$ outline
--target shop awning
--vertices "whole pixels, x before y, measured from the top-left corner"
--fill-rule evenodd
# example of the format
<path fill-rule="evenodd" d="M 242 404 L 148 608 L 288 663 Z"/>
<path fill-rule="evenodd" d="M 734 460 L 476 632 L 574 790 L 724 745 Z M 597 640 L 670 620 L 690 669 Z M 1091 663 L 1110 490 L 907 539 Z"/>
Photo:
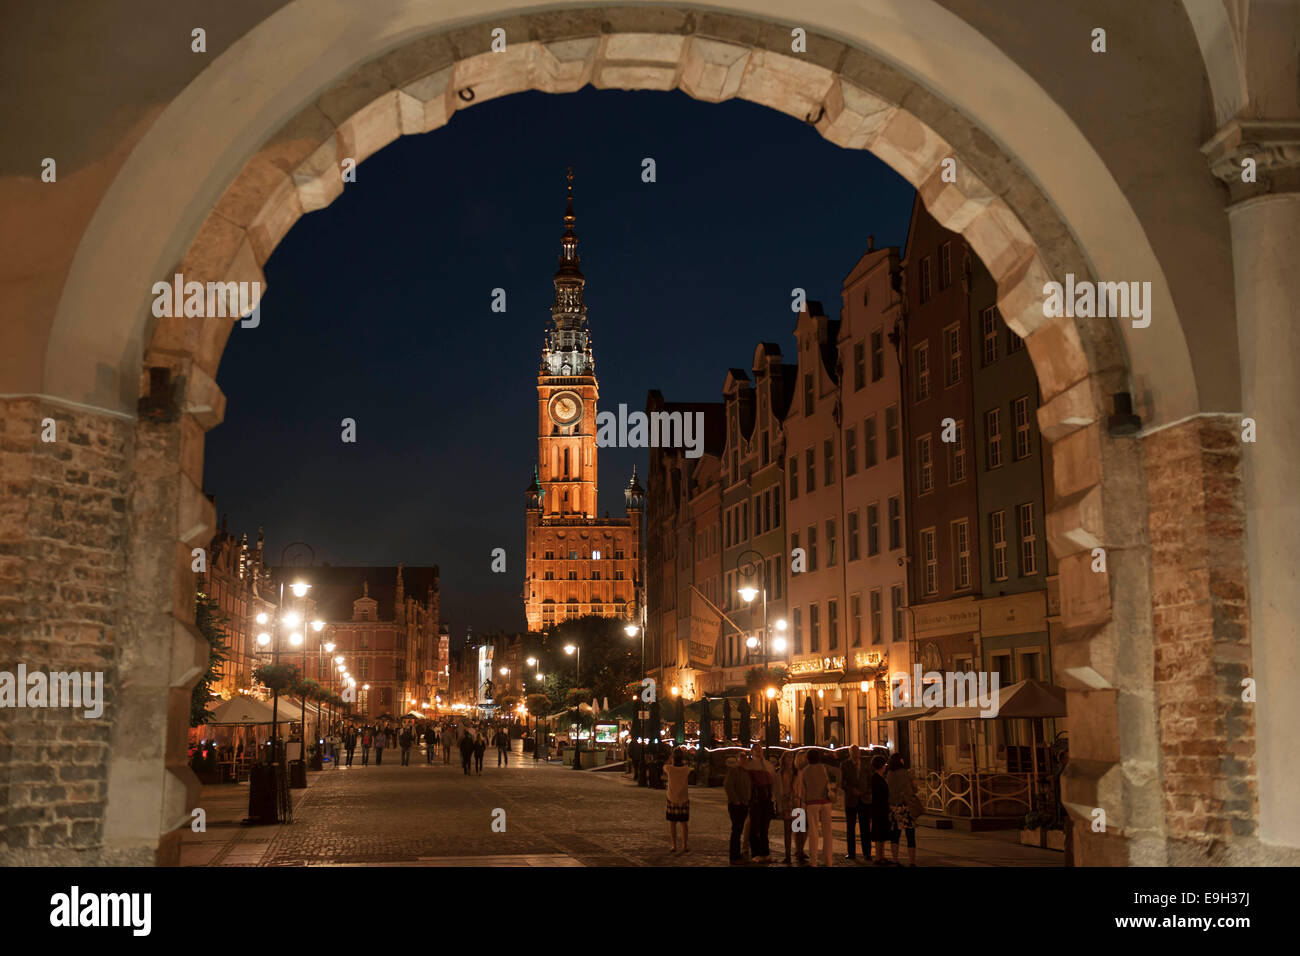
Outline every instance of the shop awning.
<path fill-rule="evenodd" d="M 938 708 L 924 707 L 903 707 L 894 709 L 869 718 L 869 722 L 876 722 L 896 720 L 909 720 L 924 717 L 935 712 Z"/>
<path fill-rule="evenodd" d="M 1065 692 L 1063 688 L 1035 680 L 1025 680 L 1000 689 L 997 712 L 988 716 L 1009 719 L 1030 719 L 1067 717 Z M 941 709 L 921 719 L 927 721 L 974 719 L 986 717 L 984 710 L 976 706 L 961 706 Z"/>
<path fill-rule="evenodd" d="M 270 724 L 272 720 L 272 708 L 270 703 L 241 695 L 228 701 L 220 701 L 216 707 L 210 707 L 208 725 L 239 725 Z M 288 723 L 291 719 L 281 710 L 276 716 L 278 723 Z"/>

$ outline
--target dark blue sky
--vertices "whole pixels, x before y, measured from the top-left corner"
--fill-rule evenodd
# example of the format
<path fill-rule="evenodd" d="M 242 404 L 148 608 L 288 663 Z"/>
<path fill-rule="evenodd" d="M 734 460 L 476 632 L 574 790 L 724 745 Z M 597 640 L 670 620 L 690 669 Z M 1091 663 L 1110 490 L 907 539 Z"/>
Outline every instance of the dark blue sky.
<path fill-rule="evenodd" d="M 536 450 L 536 372 L 548 320 L 564 210 L 565 167 L 575 168 L 575 211 L 602 409 L 641 408 L 650 387 L 677 401 L 718 401 L 727 367 L 748 367 L 757 341 L 772 340 L 793 356 L 791 288 L 800 287 L 838 316 L 841 283 L 875 234 L 877 247 L 905 241 L 912 188 L 871 154 L 834 147 L 804 123 L 748 102 L 702 104 L 682 94 L 586 90 L 576 94 L 518 94 L 468 108 L 434 133 L 400 139 L 357 167 L 357 178 L 329 208 L 302 217 L 268 261 L 260 328 L 233 330 L 217 378 L 229 400 L 225 422 L 207 435 L 205 483 L 235 533 L 265 526 L 273 563 L 289 540 L 311 542 L 318 560 L 340 565 L 440 564 L 443 616 L 454 630 L 522 629 L 523 502 Z M 600 454 L 601 510 L 622 514 L 622 492 L 635 462 L 644 475 L 646 451 L 607 449 Z M 507 573 L 490 573 L 490 555 L 499 546 L 508 552 Z M 340 421 L 356 419 L 358 443 L 342 444 Z M 657 161 L 657 183 L 641 182 L 644 157 Z M 507 313 L 491 312 L 491 293 L 506 289 Z"/>

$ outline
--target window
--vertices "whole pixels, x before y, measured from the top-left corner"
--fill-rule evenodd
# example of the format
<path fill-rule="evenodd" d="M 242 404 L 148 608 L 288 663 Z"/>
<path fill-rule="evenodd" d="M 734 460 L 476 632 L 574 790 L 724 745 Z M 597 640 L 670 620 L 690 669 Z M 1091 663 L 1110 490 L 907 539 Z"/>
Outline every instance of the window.
<path fill-rule="evenodd" d="M 919 302 L 923 305 L 929 301 L 932 296 L 932 268 L 931 257 L 927 256 L 922 258 L 919 264 Z"/>
<path fill-rule="evenodd" d="M 555 556 L 553 550 L 546 550 L 544 553 L 544 560 L 553 560 Z"/>
<path fill-rule="evenodd" d="M 828 487 L 834 483 L 836 479 L 835 465 L 834 438 L 826 438 L 823 443 L 823 486 Z"/>
<path fill-rule="evenodd" d="M 857 433 L 855 425 L 850 425 L 846 430 L 844 435 L 845 449 L 845 460 L 844 464 L 846 476 L 853 476 L 857 470 Z"/>
<path fill-rule="evenodd" d="M 870 592 L 869 598 L 870 606 L 870 622 L 873 644 L 879 644 L 883 642 L 882 623 L 882 596 L 880 588 L 873 588 Z"/>
<path fill-rule="evenodd" d="M 838 600 L 833 598 L 828 600 L 827 605 L 827 624 L 828 650 L 836 650 L 838 646 L 839 633 L 838 628 Z"/>
<path fill-rule="evenodd" d="M 922 531 L 920 537 L 920 552 L 922 560 L 923 576 L 923 593 L 929 595 L 938 594 L 937 577 L 937 550 L 935 528 L 929 528 Z"/>
<path fill-rule="evenodd" d="M 853 347 L 854 386 L 855 390 L 861 390 L 866 384 L 865 342 L 856 342 Z"/>
<path fill-rule="evenodd" d="M 809 572 L 817 570 L 817 529 L 815 525 L 812 525 L 807 528 L 807 548 L 808 568 Z"/>
<path fill-rule="evenodd" d="M 554 580 L 554 572 L 549 570 L 544 572 L 543 580 Z"/>
<path fill-rule="evenodd" d="M 772 522 L 772 527 L 779 527 L 781 524 L 781 514 L 780 505 L 779 486 L 772 487 L 772 509 L 773 513 Z"/>
<path fill-rule="evenodd" d="M 860 516 L 858 511 L 854 510 L 847 515 L 848 561 L 858 560 L 860 556 L 859 547 L 859 528 Z"/>
<path fill-rule="evenodd" d="M 1020 552 L 1021 576 L 1029 576 L 1037 574 L 1036 535 L 1034 517 L 1034 507 L 1032 503 L 1019 505 Z"/>
<path fill-rule="evenodd" d="M 867 505 L 867 556 L 876 556 L 879 552 L 879 511 L 878 502 Z"/>
<path fill-rule="evenodd" d="M 952 284 L 951 253 L 951 242 L 946 242 L 942 244 L 940 251 L 940 272 L 939 289 L 945 289 Z"/>
<path fill-rule="evenodd" d="M 816 602 L 809 604 L 809 652 L 820 652 L 820 632 L 819 606 Z"/>
<path fill-rule="evenodd" d="M 798 455 L 788 457 L 788 476 L 789 496 L 791 500 L 797 499 L 799 493 L 798 466 Z"/>
<path fill-rule="evenodd" d="M 954 324 L 944 329 L 945 368 L 944 372 L 945 386 L 950 387 L 958 384 L 962 381 L 960 332 L 958 324 Z"/>
<path fill-rule="evenodd" d="M 998 316 L 996 307 L 989 307 L 981 311 L 982 357 L 982 365 L 987 368 L 998 360 Z"/>
<path fill-rule="evenodd" d="M 888 500 L 889 540 L 889 550 L 895 550 L 901 547 L 902 524 L 901 519 L 901 499 L 897 496 L 892 496 Z"/>
<path fill-rule="evenodd" d="M 959 590 L 971 587 L 969 539 L 969 526 L 966 518 L 951 523 L 952 536 L 954 589 Z"/>
<path fill-rule="evenodd" d="M 765 530 L 771 530 L 774 526 L 774 510 L 779 509 L 778 488 L 774 487 L 764 493 L 763 498 L 763 510 Z"/>
<path fill-rule="evenodd" d="M 804 415 L 811 416 L 814 410 L 814 390 L 813 377 L 812 373 L 805 373 L 804 378 Z"/>
<path fill-rule="evenodd" d="M 864 420 L 863 438 L 864 442 L 864 469 L 868 469 L 877 465 L 877 424 L 876 417 L 873 413 Z"/>
<path fill-rule="evenodd" d="M 837 534 L 836 536 L 837 522 L 833 519 L 826 519 L 825 526 L 827 545 L 827 552 L 828 556 L 827 567 L 834 567 L 837 563 Z"/>
<path fill-rule="evenodd" d="M 732 523 L 732 512 L 729 508 L 725 513 L 724 536 L 724 547 L 731 547 L 733 542 Z"/>
<path fill-rule="evenodd" d="M 793 609 L 792 616 L 793 645 L 795 654 L 799 654 L 803 652 L 802 609 L 797 607 Z"/>
<path fill-rule="evenodd" d="M 577 572 L 572 570 L 567 572 L 567 580 L 573 581 L 577 581 Z"/>
<path fill-rule="evenodd" d="M 747 540 L 749 536 L 749 503 L 747 499 L 740 506 L 740 521 L 738 525 L 741 540 Z"/>
<path fill-rule="evenodd" d="M 903 626 L 903 589 L 901 585 L 893 585 L 890 589 L 892 625 L 892 637 L 895 642 L 903 640 L 905 633 Z"/>
<path fill-rule="evenodd" d="M 815 448 L 806 448 L 805 457 L 806 491 L 811 494 L 816 488 L 816 465 Z"/>
<path fill-rule="evenodd" d="M 359 676 L 363 679 L 369 678 L 370 674 L 370 659 L 364 657 L 359 659 Z"/>
<path fill-rule="evenodd" d="M 897 404 L 886 407 L 886 459 L 891 459 L 899 455 L 900 451 L 899 417 Z"/>
<path fill-rule="evenodd" d="M 764 529 L 762 522 L 762 503 L 759 495 L 754 495 L 752 500 L 753 502 L 753 519 L 754 521 L 752 534 L 755 536 L 762 534 Z"/>
<path fill-rule="evenodd" d="M 993 580 L 998 581 L 1003 581 L 1007 579 L 1007 550 L 1006 527 L 1006 513 L 1004 509 L 990 513 L 991 564 Z"/>
<path fill-rule="evenodd" d="M 800 546 L 800 539 L 798 531 L 792 531 L 790 538 L 792 557 L 794 552 L 798 550 Z"/>
<path fill-rule="evenodd" d="M 985 413 L 986 450 L 986 469 L 991 470 L 999 467 L 1002 463 L 1000 417 L 1000 409 L 995 408 Z"/>
<path fill-rule="evenodd" d="M 871 333 L 871 381 L 875 382 L 880 380 L 883 376 L 884 361 L 883 342 L 883 330 L 876 330 Z"/>
<path fill-rule="evenodd" d="M 928 343 L 921 343 L 914 347 L 914 401 L 919 402 L 930 398 L 929 368 L 928 359 Z"/>
<path fill-rule="evenodd" d="M 948 444 L 948 467 L 950 484 L 956 484 L 964 481 L 966 474 L 966 455 L 964 439 L 964 422 L 956 421 L 954 428 L 954 441 Z"/>
<path fill-rule="evenodd" d="M 851 646 L 859 648 L 862 644 L 862 619 L 861 596 L 858 592 L 850 596 L 850 632 Z"/>
<path fill-rule="evenodd" d="M 933 491 L 933 464 L 931 452 L 931 437 L 927 435 L 917 438 L 917 452 L 918 470 L 917 474 L 918 490 L 918 496 L 927 494 Z"/>
<path fill-rule="evenodd" d="M 1024 340 L 1008 327 L 1007 333 L 1008 337 L 1007 354 L 1009 355 L 1017 352 L 1024 348 Z"/>
<path fill-rule="evenodd" d="M 1028 397 L 1022 397 L 1015 400 L 1013 404 L 1013 411 L 1015 427 L 1015 460 L 1021 460 L 1030 456 L 1032 448 L 1031 443 L 1030 421 Z"/>
<path fill-rule="evenodd" d="M 771 461 L 770 436 L 768 430 L 762 431 L 761 446 L 761 465 L 766 467 Z"/>

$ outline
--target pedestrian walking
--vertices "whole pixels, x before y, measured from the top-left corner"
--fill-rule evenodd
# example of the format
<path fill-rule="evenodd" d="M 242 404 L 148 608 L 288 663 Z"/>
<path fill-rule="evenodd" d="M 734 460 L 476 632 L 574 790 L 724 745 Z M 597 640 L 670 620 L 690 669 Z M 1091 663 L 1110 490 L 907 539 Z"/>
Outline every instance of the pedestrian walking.
<path fill-rule="evenodd" d="M 471 764 L 474 752 L 474 741 L 469 732 L 467 727 L 459 741 L 459 748 L 461 756 L 462 768 L 465 775 L 469 775 L 471 771 Z"/>
<path fill-rule="evenodd" d="M 454 728 L 449 724 L 443 727 L 441 734 L 441 741 L 444 757 L 444 764 L 449 764 L 451 751 L 456 742 Z"/>
<path fill-rule="evenodd" d="M 487 742 L 482 732 L 479 732 L 475 734 L 473 752 L 475 763 L 475 770 L 477 774 L 481 774 L 484 756 L 487 746 Z"/>
<path fill-rule="evenodd" d="M 792 862 L 792 840 L 795 836 L 794 830 L 795 810 L 800 807 L 797 790 L 797 773 L 793 751 L 787 751 L 782 754 L 774 783 L 774 795 L 777 812 L 782 821 L 785 852 L 784 863 L 789 866 Z M 799 836 L 804 835 L 801 829 Z"/>
<path fill-rule="evenodd" d="M 352 766 L 354 753 L 357 743 L 357 734 L 354 728 L 350 727 L 344 731 L 343 741 L 346 754 L 346 763 L 349 768 Z"/>
<path fill-rule="evenodd" d="M 508 732 L 504 729 L 499 729 L 496 734 L 495 741 L 498 753 L 498 767 L 503 766 L 508 766 L 508 756 L 510 748 L 510 742 Z"/>
<path fill-rule="evenodd" d="M 374 744 L 376 755 L 376 762 L 377 766 L 382 765 L 382 755 L 384 750 L 388 745 L 388 737 L 387 733 L 384 729 L 380 729 L 374 736 Z"/>
<path fill-rule="evenodd" d="M 398 740 L 401 751 L 401 765 L 405 766 L 409 766 L 410 758 L 410 752 L 414 741 L 414 737 L 410 728 L 407 727 L 402 730 Z"/>
<path fill-rule="evenodd" d="M 751 779 L 737 757 L 731 757 L 726 760 L 727 772 L 724 778 L 724 790 L 726 795 L 728 813 L 731 825 L 729 847 L 729 860 L 732 865 L 743 865 L 741 835 L 749 815 L 749 808 L 751 800 Z"/>
<path fill-rule="evenodd" d="M 768 837 L 768 829 L 774 813 L 773 794 L 775 767 L 765 758 L 763 744 L 754 743 L 746 769 L 750 777 L 751 785 L 749 844 L 751 862 L 763 864 L 771 863 Z"/>
<path fill-rule="evenodd" d="M 362 766 L 368 766 L 368 759 L 371 747 L 373 746 L 374 738 L 371 728 L 368 726 L 363 729 L 361 740 L 362 750 Z"/>
<path fill-rule="evenodd" d="M 896 753 L 889 758 L 886 779 L 889 795 L 892 856 L 894 864 L 899 862 L 900 835 L 906 834 L 908 850 L 908 866 L 916 867 L 916 820 L 923 810 L 912 774 L 903 755 Z"/>
<path fill-rule="evenodd" d="M 870 784 L 865 775 L 870 771 L 861 761 L 861 749 L 854 744 L 840 767 L 841 781 L 843 791 L 847 844 L 847 860 L 856 860 L 855 829 L 860 832 L 864 860 L 870 860 L 870 794 L 869 785 L 864 793 L 864 785 Z"/>
<path fill-rule="evenodd" d="M 686 763 L 683 749 L 679 747 L 673 751 L 671 759 L 665 768 L 667 780 L 667 800 L 666 815 L 671 843 L 670 852 L 677 852 L 677 827 L 680 822 L 682 829 L 682 853 L 689 852 L 689 778 L 692 768 Z"/>
<path fill-rule="evenodd" d="M 423 738 L 425 746 L 426 760 L 426 765 L 431 765 L 433 761 L 433 757 L 438 738 L 434 725 L 430 724 L 424 730 Z"/>
<path fill-rule="evenodd" d="M 810 863 L 814 866 L 818 865 L 819 847 L 823 866 L 833 866 L 833 857 L 831 819 L 831 780 L 826 766 L 821 762 L 822 756 L 819 750 L 811 748 L 808 752 L 808 764 L 801 773 L 801 786 L 803 801 L 808 817 L 808 839 Z"/>

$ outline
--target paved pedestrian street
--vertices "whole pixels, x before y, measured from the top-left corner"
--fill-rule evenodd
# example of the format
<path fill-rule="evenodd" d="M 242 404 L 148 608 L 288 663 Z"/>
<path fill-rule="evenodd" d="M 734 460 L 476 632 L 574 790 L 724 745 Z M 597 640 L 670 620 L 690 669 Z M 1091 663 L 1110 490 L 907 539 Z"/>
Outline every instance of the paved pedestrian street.
<path fill-rule="evenodd" d="M 206 833 L 186 832 L 181 865 L 341 866 L 727 866 L 728 824 L 723 789 L 691 788 L 690 853 L 670 853 L 664 816 L 665 791 L 639 788 L 619 772 L 579 772 L 512 753 L 508 768 L 497 768 L 495 751 L 488 750 L 481 775 L 464 776 L 458 762 L 428 766 L 417 748 L 409 766 L 401 766 L 397 752 L 385 753 L 384 765 L 361 767 L 359 754 L 352 767 L 309 774 L 309 788 L 294 791 L 294 823 L 275 826 L 242 826 L 248 799 L 247 784 L 203 787 Z M 1061 866 L 1062 853 L 1020 846 L 1010 832 L 975 834 L 923 826 L 918 829 L 918 866 Z M 834 820 L 836 866 L 847 866 L 842 812 Z M 769 829 L 773 856 L 779 860 L 784 853 L 779 820 Z M 494 811 L 504 810 L 504 832 L 493 830 Z"/>

